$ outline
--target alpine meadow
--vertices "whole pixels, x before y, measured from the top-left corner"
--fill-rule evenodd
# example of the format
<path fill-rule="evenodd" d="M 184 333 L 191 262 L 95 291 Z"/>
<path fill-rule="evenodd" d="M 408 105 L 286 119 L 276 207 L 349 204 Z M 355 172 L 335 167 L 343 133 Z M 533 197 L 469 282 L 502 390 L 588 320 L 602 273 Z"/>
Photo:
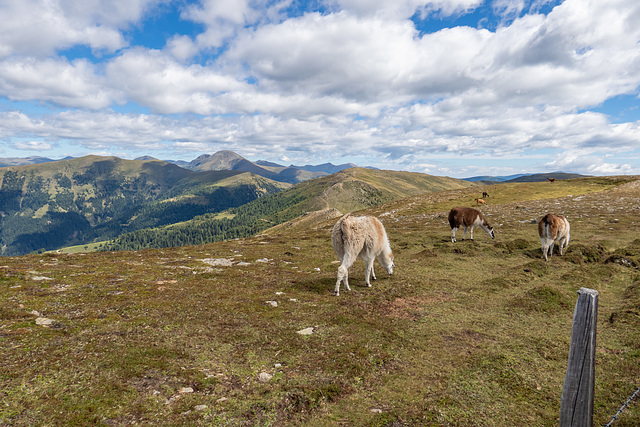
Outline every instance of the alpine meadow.
<path fill-rule="evenodd" d="M 462 183 L 454 187 L 415 189 L 417 174 L 391 178 L 382 171 L 355 169 L 300 183 L 254 202 L 288 194 L 295 211 L 281 215 L 282 224 L 263 216 L 266 227 L 253 236 L 198 245 L 125 251 L 33 254 L 2 258 L 0 289 L 0 426 L 56 425 L 313 426 L 556 426 L 559 415 L 561 394 L 567 366 L 573 314 L 578 289 L 585 287 L 599 291 L 594 424 L 605 425 L 637 388 L 640 371 L 640 240 L 638 233 L 640 206 L 640 176 L 589 177 L 539 182 L 507 182 L 489 185 Z M 369 289 L 364 283 L 364 263 L 358 259 L 350 269 L 350 290 L 333 295 L 339 263 L 331 243 L 331 231 L 342 213 L 377 216 L 384 225 L 395 257 L 392 277 L 376 262 L 377 278 Z M 478 231 L 474 240 L 452 242 L 447 213 L 456 206 L 476 207 L 495 229 L 495 240 Z M 536 223 L 548 213 L 566 216 L 571 224 L 571 241 L 563 254 L 543 259 Z M 639 425 L 640 407 L 633 401 L 618 417 L 615 427 Z M 346 203 L 376 193 L 376 204 Z M 484 192 L 486 205 L 475 206 Z M 347 173 L 367 179 L 344 179 Z M 392 196 L 389 188 L 407 192 Z"/>

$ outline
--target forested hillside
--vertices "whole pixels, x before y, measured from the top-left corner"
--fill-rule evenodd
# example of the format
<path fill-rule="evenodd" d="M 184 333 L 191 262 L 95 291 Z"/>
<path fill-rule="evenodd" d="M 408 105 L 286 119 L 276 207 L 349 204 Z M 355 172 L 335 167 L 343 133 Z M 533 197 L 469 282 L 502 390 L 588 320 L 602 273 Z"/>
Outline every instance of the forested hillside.
<path fill-rule="evenodd" d="M 114 157 L 87 156 L 82 158 L 0 169 L 0 238 L 2 255 L 20 255 L 41 250 L 48 250 L 70 245 L 114 238 L 124 232 L 183 221 L 208 212 L 215 212 L 241 205 L 264 195 L 279 191 L 289 186 L 240 171 L 222 171 L 194 172 L 169 163 L 155 160 L 125 160 Z"/>

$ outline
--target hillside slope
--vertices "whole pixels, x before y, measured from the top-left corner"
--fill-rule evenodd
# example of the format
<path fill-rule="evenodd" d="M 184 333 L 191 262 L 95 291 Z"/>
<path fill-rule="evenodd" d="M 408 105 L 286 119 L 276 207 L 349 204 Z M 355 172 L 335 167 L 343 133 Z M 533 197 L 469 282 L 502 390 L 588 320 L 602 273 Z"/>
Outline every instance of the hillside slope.
<path fill-rule="evenodd" d="M 291 220 L 309 212 L 320 212 L 321 217 L 327 210 L 338 213 L 354 211 L 378 205 L 407 196 L 445 189 L 455 189 L 468 187 L 474 185 L 468 182 L 444 177 L 438 177 L 417 173 L 352 168 L 328 176 L 300 183 L 285 191 L 255 200 L 243 206 L 229 210 L 223 217 L 216 215 L 204 215 L 183 223 L 156 229 L 149 229 L 125 234 L 105 245 L 108 250 L 135 250 L 150 247 L 161 247 L 176 246 L 178 241 L 184 244 L 198 244 L 234 238 L 251 236 L 268 228 Z"/>
<path fill-rule="evenodd" d="M 278 191 L 289 186 L 238 171 L 194 172 L 169 163 L 156 160 L 125 160 L 115 157 L 87 156 L 81 158 L 0 169 L 0 237 L 3 255 L 19 255 L 42 249 L 52 249 L 62 246 L 112 238 L 124 231 L 182 221 L 207 212 L 214 212 L 243 204 L 262 195 Z"/>
<path fill-rule="evenodd" d="M 497 231 L 495 241 L 479 231 L 475 240 L 451 243 L 447 212 L 452 206 L 471 205 L 479 187 L 436 192 L 396 200 L 362 211 L 382 218 L 396 258 L 392 277 L 380 270 L 371 288 L 364 286 L 364 263 L 358 260 L 350 270 L 351 291 L 332 296 L 338 266 L 330 237 L 335 218 L 319 221 L 309 227 L 265 233 L 252 238 L 170 249 L 66 255 L 54 254 L 4 258 L 0 271 L 0 425 L 155 425 L 178 426 L 244 425 L 457 426 L 556 426 L 567 365 L 577 290 L 584 286 L 599 291 L 596 351 L 594 425 L 605 425 L 638 387 L 640 372 L 640 240 L 637 233 L 640 186 L 637 176 L 564 180 L 556 183 L 513 183 L 491 189 L 493 203 L 480 208 Z M 546 263 L 542 257 L 535 222 L 548 212 L 565 214 L 571 222 L 572 239 L 564 256 L 555 255 Z M 640 426 L 640 406 L 633 402 L 620 414 L 615 426 Z"/>

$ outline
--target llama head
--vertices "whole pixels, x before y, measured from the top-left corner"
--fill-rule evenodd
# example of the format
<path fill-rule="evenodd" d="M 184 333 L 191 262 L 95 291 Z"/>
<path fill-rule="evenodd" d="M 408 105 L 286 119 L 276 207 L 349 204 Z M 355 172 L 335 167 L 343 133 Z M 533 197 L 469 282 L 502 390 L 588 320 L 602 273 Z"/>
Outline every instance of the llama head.
<path fill-rule="evenodd" d="M 394 264 L 393 259 L 394 261 L 394 257 L 393 252 L 390 251 L 382 253 L 379 260 L 387 272 L 388 274 L 392 275 L 393 273 Z"/>
<path fill-rule="evenodd" d="M 489 234 L 492 239 L 495 239 L 495 236 L 493 227 L 489 227 Z"/>

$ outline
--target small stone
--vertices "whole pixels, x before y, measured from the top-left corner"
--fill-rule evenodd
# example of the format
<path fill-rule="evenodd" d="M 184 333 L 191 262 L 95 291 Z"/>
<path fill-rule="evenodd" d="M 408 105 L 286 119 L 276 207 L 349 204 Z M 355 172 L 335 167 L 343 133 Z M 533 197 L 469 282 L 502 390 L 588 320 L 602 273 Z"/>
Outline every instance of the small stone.
<path fill-rule="evenodd" d="M 209 406 L 202 404 L 204 405 L 198 405 L 194 407 L 194 410 L 199 411 L 203 411 L 207 409 L 208 407 Z"/>
<path fill-rule="evenodd" d="M 35 321 L 37 326 L 38 325 L 46 327 L 50 327 L 55 321 L 52 319 L 45 318 L 41 317 L 37 317 Z"/>
<path fill-rule="evenodd" d="M 297 331 L 298 334 L 303 335 L 309 335 L 313 334 L 314 330 L 314 328 L 313 327 L 310 327 Z"/>
<path fill-rule="evenodd" d="M 264 383 L 270 381 L 273 377 L 273 375 L 265 372 L 261 372 L 258 376 L 259 381 Z"/>
<path fill-rule="evenodd" d="M 191 387 L 184 387 L 177 391 L 181 394 L 189 393 L 193 393 L 194 391 L 195 390 Z"/>
<path fill-rule="evenodd" d="M 376 414 L 381 414 L 383 411 L 380 409 L 376 408 L 372 408 L 371 410 L 370 408 L 370 412 Z"/>
<path fill-rule="evenodd" d="M 233 265 L 233 261 L 232 259 L 222 258 L 214 258 L 216 259 L 210 258 L 205 258 L 207 259 L 202 259 L 202 262 L 214 266 L 231 266 Z"/>
<path fill-rule="evenodd" d="M 228 398 L 224 397 L 217 399 L 216 403 L 217 402 L 218 403 L 222 403 L 228 400 Z"/>
<path fill-rule="evenodd" d="M 277 301 L 267 301 L 264 303 L 271 305 L 273 307 L 278 307 L 278 305 Z"/>

